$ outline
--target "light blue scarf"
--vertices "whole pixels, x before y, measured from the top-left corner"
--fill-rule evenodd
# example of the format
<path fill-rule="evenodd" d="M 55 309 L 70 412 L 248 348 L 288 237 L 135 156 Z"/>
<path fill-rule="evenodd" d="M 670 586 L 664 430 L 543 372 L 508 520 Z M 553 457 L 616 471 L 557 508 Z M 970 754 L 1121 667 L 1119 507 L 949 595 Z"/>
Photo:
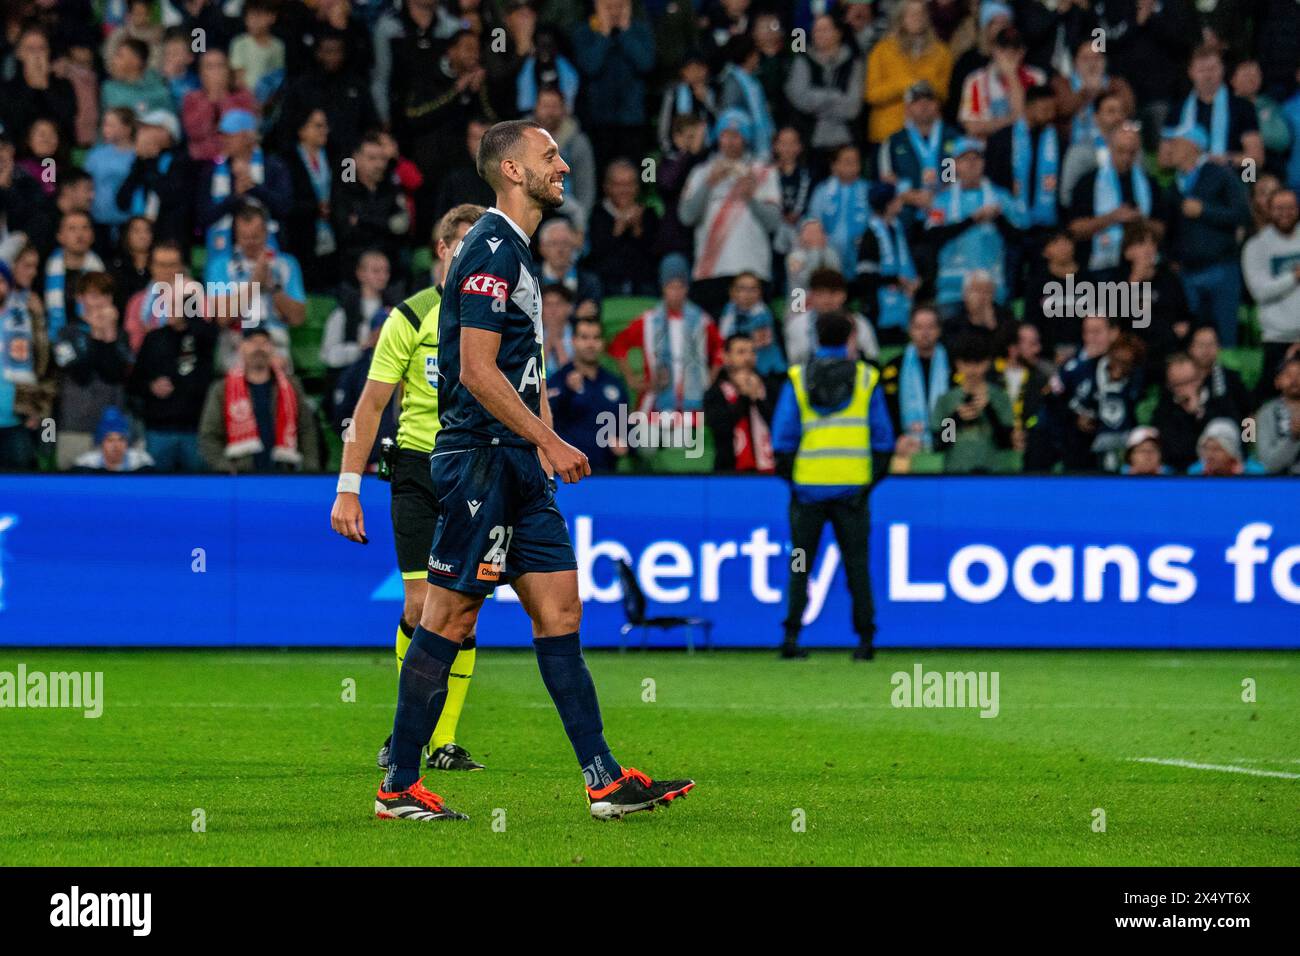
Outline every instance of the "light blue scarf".
<path fill-rule="evenodd" d="M 152 221 L 156 221 L 160 208 L 160 199 L 156 192 L 147 190 L 142 184 L 133 191 L 131 203 L 131 216 L 143 216 Z M 173 152 L 168 151 L 161 154 L 158 158 L 158 170 L 161 175 L 166 175 L 172 166 L 175 156 Z"/>
<path fill-rule="evenodd" d="M 847 279 L 855 273 L 858 241 L 865 231 L 870 213 L 867 182 L 860 179 L 847 185 L 832 176 L 816 188 L 809 212 L 821 220 L 829 242 L 839 255 L 843 272 Z"/>
<path fill-rule="evenodd" d="M 1228 127 L 1230 115 L 1229 102 L 1229 92 L 1226 85 L 1221 85 L 1215 94 L 1211 109 L 1211 126 L 1209 130 L 1209 153 L 1213 155 L 1223 155 L 1229 151 L 1228 137 Z M 1196 124 L 1198 98 L 1194 90 L 1184 102 L 1179 125 L 1186 126 Z"/>
<path fill-rule="evenodd" d="M 966 274 L 977 269 L 986 270 L 993 276 L 997 286 L 996 301 L 1005 302 L 1006 292 L 1004 270 L 1005 244 L 995 222 L 985 222 L 967 228 L 959 235 L 943 244 L 938 253 L 937 303 L 948 304 L 961 301 Z M 932 218 L 936 210 L 944 210 L 939 224 L 949 225 L 963 222 L 982 206 L 996 204 L 1002 206 L 1003 214 L 1010 220 L 1020 219 L 1014 200 L 997 190 L 986 178 L 976 187 L 966 190 L 957 182 L 938 196 L 931 211 Z"/>
<path fill-rule="evenodd" d="M 757 365 L 756 370 L 761 376 L 766 376 L 781 373 L 786 370 L 786 364 L 780 347 L 777 343 L 775 332 L 775 321 L 768 307 L 760 302 L 751 312 L 740 312 L 734 304 L 729 301 L 718 321 L 720 335 L 724 340 L 734 334 L 744 334 L 753 337 L 758 330 L 767 329 L 773 333 L 772 341 L 756 350 Z"/>
<path fill-rule="evenodd" d="M 1012 169 L 1018 197 L 1027 216 L 1030 226 L 1054 226 L 1057 221 L 1055 187 L 1059 170 L 1059 144 L 1055 126 L 1049 123 L 1039 132 L 1037 174 L 1031 183 L 1030 178 L 1033 156 L 1031 132 L 1025 119 L 1021 118 L 1012 127 Z"/>
<path fill-rule="evenodd" d="M 885 278 L 917 279 L 917 274 L 901 219 L 896 218 L 891 225 L 878 215 L 872 215 L 868 222 L 868 227 L 876 237 L 878 249 L 879 274 Z M 898 287 L 881 285 L 877 293 L 879 312 L 877 323 L 879 328 L 906 327 L 912 304 L 912 296 Z"/>
<path fill-rule="evenodd" d="M 1110 159 L 1109 152 L 1104 152 L 1095 180 L 1093 202 L 1093 216 L 1100 216 L 1113 212 L 1123 202 L 1119 176 Z M 1098 232 L 1093 236 L 1089 267 L 1094 270 L 1114 267 L 1119 264 L 1123 233 L 1123 226 L 1117 223 Z M 1152 195 L 1150 183 L 1139 162 L 1131 170 L 1133 197 L 1144 216 L 1149 216 L 1152 208 Z"/>
<path fill-rule="evenodd" d="M 318 202 L 328 202 L 330 198 L 331 182 L 331 170 L 324 149 L 316 149 L 314 158 L 303 144 L 299 142 L 297 149 L 310 180 Z M 315 240 L 314 251 L 317 256 L 326 256 L 335 251 L 336 243 L 332 227 L 328 220 L 317 215 L 315 221 Z"/>
<path fill-rule="evenodd" d="M 208 256 L 227 251 L 231 248 L 233 217 L 228 213 L 209 227 L 206 238 L 207 252 Z M 232 189 L 232 178 L 229 157 L 221 156 L 212 174 L 210 194 L 212 200 L 219 202 L 229 197 Z M 260 147 L 255 147 L 249 165 L 249 172 L 253 182 L 260 185 L 265 181 L 265 162 L 264 155 Z"/>
<path fill-rule="evenodd" d="M 703 396 L 708 384 L 709 370 L 704 314 L 699 307 L 688 301 L 683 309 L 681 342 L 683 353 L 674 361 L 669 319 L 662 302 L 646 315 L 645 328 L 648 349 L 654 357 L 654 368 L 668 370 L 669 383 L 655 394 L 654 411 L 697 411 L 703 408 Z"/>
<path fill-rule="evenodd" d="M 14 302 L 12 297 L 4 303 L 3 311 L 0 315 L 0 378 L 12 385 L 36 383 L 33 321 L 30 312 L 22 305 Z"/>
<path fill-rule="evenodd" d="M 930 361 L 930 372 L 928 382 L 924 381 L 921 360 L 914 345 L 909 344 L 903 354 L 900 375 L 900 423 L 904 435 L 919 435 L 924 450 L 929 451 L 933 448 L 930 424 L 933 410 L 939 398 L 947 391 L 951 374 L 946 350 L 942 344 L 937 345 Z"/>
<path fill-rule="evenodd" d="M 921 175 L 921 181 L 914 185 L 918 187 L 927 185 L 925 174 L 927 170 L 934 172 L 930 183 L 939 183 L 940 164 L 943 134 L 943 124 L 941 120 L 935 120 L 928 138 L 924 137 L 912 122 L 907 120 L 904 127 L 912 148 L 917 158 Z"/>
<path fill-rule="evenodd" d="M 766 158 L 770 154 L 772 140 L 774 136 L 774 125 L 761 83 L 755 78 L 734 64 L 728 64 L 722 74 L 724 82 L 729 78 L 740 86 L 745 104 L 745 109 L 750 118 L 753 137 L 749 142 L 752 150 L 759 158 Z"/>
<path fill-rule="evenodd" d="M 66 269 L 63 250 L 57 247 L 49 257 L 46 264 L 44 300 L 47 318 L 47 332 L 50 342 L 55 341 L 67 321 L 67 310 Z M 103 262 L 93 251 L 88 251 L 85 256 L 82 273 L 106 271 Z M 74 306 L 79 310 L 75 300 L 74 291 Z"/>
<path fill-rule="evenodd" d="M 1071 126 L 1071 144 L 1091 143 L 1098 147 L 1104 145 L 1105 141 L 1096 123 L 1095 112 L 1092 100 L 1085 100 L 1084 104 L 1074 115 Z M 1072 72 L 1069 79 L 1071 90 L 1077 93 L 1082 89 L 1082 83 L 1077 74 Z M 1102 80 L 1103 89 L 1109 86 L 1109 75 L 1103 75 Z"/>

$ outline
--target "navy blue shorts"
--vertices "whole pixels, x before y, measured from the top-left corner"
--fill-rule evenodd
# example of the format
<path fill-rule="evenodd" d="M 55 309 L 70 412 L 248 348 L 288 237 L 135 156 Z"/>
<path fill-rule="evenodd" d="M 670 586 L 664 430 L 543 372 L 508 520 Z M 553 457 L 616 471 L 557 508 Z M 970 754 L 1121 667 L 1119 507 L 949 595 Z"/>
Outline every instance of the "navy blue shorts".
<path fill-rule="evenodd" d="M 577 568 L 568 528 L 555 502 L 553 481 L 545 475 L 534 447 L 486 446 L 432 455 L 430 462 L 431 477 L 440 510 L 428 563 L 428 582 L 451 590 L 478 595 L 489 595 L 496 586 L 528 573 L 564 571 Z"/>

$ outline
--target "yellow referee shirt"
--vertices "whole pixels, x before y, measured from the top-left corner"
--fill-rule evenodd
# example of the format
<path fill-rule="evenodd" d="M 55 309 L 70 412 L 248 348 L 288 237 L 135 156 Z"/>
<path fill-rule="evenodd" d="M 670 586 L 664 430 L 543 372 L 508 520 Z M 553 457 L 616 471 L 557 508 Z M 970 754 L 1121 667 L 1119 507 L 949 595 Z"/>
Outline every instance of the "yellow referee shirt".
<path fill-rule="evenodd" d="M 437 380 L 438 366 L 438 329 L 441 295 L 438 287 L 430 287 L 416 293 L 394 307 L 383 324 L 368 374 L 369 379 L 389 384 L 402 383 L 403 390 L 397 442 L 399 448 L 423 452 L 432 452 L 439 427 Z"/>

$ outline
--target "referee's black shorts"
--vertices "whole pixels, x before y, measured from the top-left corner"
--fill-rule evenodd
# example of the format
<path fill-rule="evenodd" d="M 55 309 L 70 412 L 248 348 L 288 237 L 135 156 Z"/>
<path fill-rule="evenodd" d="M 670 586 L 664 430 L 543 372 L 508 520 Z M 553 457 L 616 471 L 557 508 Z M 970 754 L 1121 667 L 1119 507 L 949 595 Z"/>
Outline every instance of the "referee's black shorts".
<path fill-rule="evenodd" d="M 425 580 L 428 572 L 429 552 L 440 511 L 431 478 L 429 453 L 399 448 L 395 459 L 391 485 L 391 514 L 398 565 L 403 579 Z"/>

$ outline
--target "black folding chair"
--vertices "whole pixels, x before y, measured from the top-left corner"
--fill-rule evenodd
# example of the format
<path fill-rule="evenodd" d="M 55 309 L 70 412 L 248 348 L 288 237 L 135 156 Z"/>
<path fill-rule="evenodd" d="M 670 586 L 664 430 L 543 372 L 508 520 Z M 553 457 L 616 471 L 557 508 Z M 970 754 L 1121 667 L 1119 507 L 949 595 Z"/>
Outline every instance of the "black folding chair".
<path fill-rule="evenodd" d="M 634 629 L 639 628 L 641 636 L 641 649 L 645 649 L 648 630 L 661 630 L 666 631 L 684 627 L 688 655 L 695 652 L 695 629 L 702 629 L 706 649 L 711 649 L 711 633 L 713 621 L 698 617 L 665 616 L 646 617 L 646 599 L 630 563 L 626 561 L 618 561 L 619 574 L 623 589 L 623 604 L 627 621 L 620 629 L 620 651 L 626 651 L 626 636 Z"/>

